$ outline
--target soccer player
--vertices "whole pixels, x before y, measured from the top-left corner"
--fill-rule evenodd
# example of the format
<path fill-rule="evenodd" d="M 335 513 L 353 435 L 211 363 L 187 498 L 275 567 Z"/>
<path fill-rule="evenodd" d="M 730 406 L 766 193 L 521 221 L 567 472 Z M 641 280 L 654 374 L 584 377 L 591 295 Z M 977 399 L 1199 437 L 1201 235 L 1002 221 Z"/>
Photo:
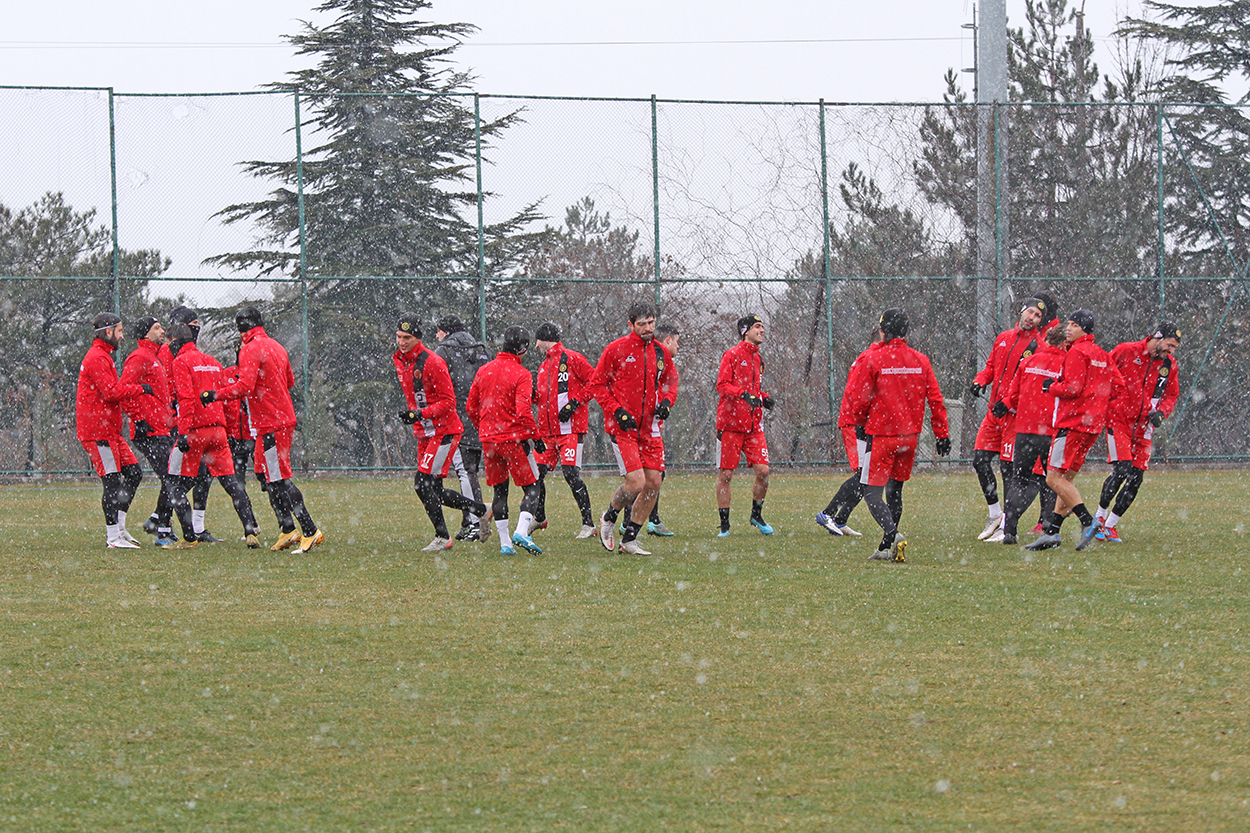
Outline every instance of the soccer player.
<path fill-rule="evenodd" d="M 511 326 L 506 329 L 501 349 L 476 375 L 466 402 L 466 410 L 471 420 L 477 425 L 483 446 L 483 459 L 486 482 L 494 491 L 491 510 L 499 536 L 501 555 L 516 555 L 514 544 L 534 554 L 542 554 L 542 549 L 530 536 L 539 502 L 538 465 L 534 455 L 535 450 L 545 450 L 545 445 L 537 436 L 537 429 L 532 410 L 533 379 L 530 373 L 521 363 L 521 358 L 528 350 L 531 334 L 523 327 Z M 524 490 L 515 532 L 509 537 L 508 509 L 509 478 Z"/>
<path fill-rule="evenodd" d="M 1041 491 L 1044 519 L 1053 513 L 1055 494 L 1045 483 L 1045 466 L 1052 440 L 1055 397 L 1042 388 L 1045 381 L 1059 378 L 1066 355 L 1064 347 L 1066 340 L 1065 328 L 1053 327 L 1046 333 L 1043 344 L 1034 355 L 1025 360 L 1015 375 L 1004 399 L 994 405 L 1000 413 L 1009 410 L 1014 413 L 1013 474 L 1006 487 L 1003 523 L 999 531 L 987 540 L 1014 546 L 1018 540 L 1018 522 L 1025 511 Z"/>
<path fill-rule="evenodd" d="M 1108 354 L 1094 342 L 1095 316 L 1089 309 L 1077 309 L 1070 317 L 1065 327 L 1067 351 L 1059 380 L 1043 380 L 1043 389 L 1057 398 L 1054 415 L 1055 437 L 1051 447 L 1046 478 L 1047 485 L 1057 493 L 1056 508 L 1042 535 L 1024 548 L 1031 550 L 1042 550 L 1061 544 L 1060 528 L 1067 515 L 1075 514 L 1082 525 L 1082 534 L 1078 549 L 1084 549 L 1096 530 L 1092 514 L 1088 512 L 1073 481 L 1083 465 L 1088 451 L 1105 425 L 1110 401 L 1119 393 L 1120 377 Z"/>
<path fill-rule="evenodd" d="M 655 339 L 668 350 L 671 358 L 675 360 L 680 348 L 680 333 L 677 327 L 670 323 L 662 322 L 656 325 Z M 651 509 L 646 529 L 648 534 L 659 537 L 670 537 L 674 534 L 661 520 L 659 512 L 660 498 L 657 493 L 656 499 Z M 665 477 L 665 472 L 661 472 L 661 482 Z"/>
<path fill-rule="evenodd" d="M 599 535 L 601 544 L 610 551 L 615 548 L 615 523 L 622 510 L 633 504 L 621 538 L 620 551 L 637 555 L 650 555 L 636 540 L 659 493 L 664 469 L 664 447 L 661 429 L 663 420 L 667 419 L 678 392 L 678 376 L 668 349 L 654 340 L 656 307 L 648 301 L 635 301 L 627 310 L 629 333 L 611 342 L 602 352 L 592 380 L 591 392 L 602 408 L 608 433 L 623 481 L 600 518 Z"/>
<path fill-rule="evenodd" d="M 180 476 L 180 483 L 173 499 L 182 519 L 186 514 L 186 496 L 202 466 L 219 482 L 231 499 L 244 531 L 246 546 L 252 549 L 259 548 L 258 528 L 249 497 L 237 478 L 225 428 L 225 415 L 221 402 L 204 402 L 201 395 L 212 391 L 224 381 L 221 364 L 214 358 L 199 351 L 196 333 L 186 323 L 171 326 L 169 343 L 178 405 L 178 439 L 170 454 L 169 471 Z M 184 521 L 184 540 L 167 546 L 177 549 L 196 548 L 200 542 L 196 537 L 188 536 Z"/>
<path fill-rule="evenodd" d="M 1055 322 L 1055 305 L 1049 294 L 1039 293 L 1023 302 L 1017 326 L 996 336 L 985 366 L 975 377 L 969 391 L 976 397 L 989 390 L 989 407 L 978 431 L 974 445 L 973 462 L 988 508 L 988 520 L 978 539 L 987 540 L 1001 528 L 1003 515 L 993 468 L 993 460 L 999 457 L 1005 495 L 1012 470 L 1012 444 L 1014 415 L 1008 410 L 1001 416 L 996 416 L 998 402 L 1003 400 L 1021 363 L 1037 351 L 1046 332 Z"/>
<path fill-rule="evenodd" d="M 224 400 L 222 404 L 225 417 L 227 437 L 235 469 L 237 479 L 245 488 L 249 462 L 253 455 L 255 440 L 252 433 L 245 403 L 241 400 Z M 234 351 L 233 363 L 223 369 L 223 378 L 226 384 L 232 384 L 238 380 L 238 354 L 241 343 L 236 343 Z M 257 479 L 262 483 L 262 488 L 267 490 L 263 478 L 258 475 Z"/>
<path fill-rule="evenodd" d="M 861 460 L 863 496 L 873 517 L 883 529 L 882 542 L 870 559 L 905 563 L 906 538 L 898 528 L 903 508 L 902 490 L 911 473 L 927 400 L 939 456 L 948 456 L 951 448 L 946 410 L 938 382 L 927 357 L 907 344 L 908 318 L 903 309 L 891 308 L 882 313 L 879 323 L 882 341 L 878 347 L 863 354 L 862 397 L 855 405 L 852 420 L 867 445 Z"/>
<path fill-rule="evenodd" d="M 750 521 L 763 535 L 771 535 L 775 531 L 763 518 L 762 511 L 769 484 L 769 463 L 768 450 L 762 424 L 764 410 L 771 411 L 775 404 L 771 396 L 762 389 L 763 360 L 759 349 L 765 337 L 765 327 L 758 315 L 749 314 L 737 320 L 738 344 L 723 353 L 715 386 L 719 396 L 717 415 L 717 453 L 719 470 L 715 488 L 720 526 L 718 538 L 730 535 L 731 479 L 741 457 L 745 456 L 748 464 L 755 473 Z"/>
<path fill-rule="evenodd" d="M 121 378 L 122 384 L 147 384 L 154 392 L 123 401 L 122 407 L 130 417 L 132 442 L 148 460 L 161 485 L 155 509 L 144 525 L 145 531 L 154 536 L 156 545 L 163 546 L 174 543 L 177 539 L 172 530 L 173 496 L 178 485 L 175 475 L 171 476 L 168 468 L 173 442 L 171 431 L 173 416 L 171 405 L 172 395 L 165 369 L 157 358 L 158 352 L 165 343 L 165 329 L 154 317 L 144 317 L 134 323 L 137 345 L 124 361 Z"/>
<path fill-rule="evenodd" d="M 469 389 L 476 374 L 491 358 L 484 345 L 471 335 L 456 315 L 445 315 L 437 323 L 436 337 L 438 345 L 433 352 L 446 362 L 455 393 L 456 407 L 463 429 L 458 448 L 452 458 L 451 464 L 460 482 L 460 493 L 478 503 L 482 503 L 482 492 L 478 476 L 482 456 L 481 443 L 476 427 L 467 416 L 465 405 Z M 462 526 L 455 536 L 456 540 L 484 540 L 480 517 L 470 509 L 462 509 Z"/>
<path fill-rule="evenodd" d="M 535 336 L 537 349 L 544 357 L 537 371 L 535 403 L 537 418 L 537 432 L 547 448 L 536 456 L 539 466 L 538 482 L 540 495 L 538 523 L 545 526 L 546 473 L 559 465 L 581 514 L 582 526 L 575 539 L 588 539 L 595 534 L 593 511 L 587 486 L 581 477 L 581 471 L 584 437 L 588 427 L 589 385 L 594 369 L 584 355 L 562 345 L 559 327 L 550 321 L 538 326 Z"/>
<path fill-rule="evenodd" d="M 316 525 L 306 507 L 302 493 L 293 483 L 290 453 L 296 418 L 290 392 L 295 382 L 287 351 L 264 331 L 264 320 L 259 310 L 252 306 L 244 306 L 236 312 L 235 323 L 243 338 L 239 356 L 239 379 L 217 390 L 206 390 L 201 395 L 202 404 L 207 404 L 219 399 L 245 399 L 253 429 L 257 437 L 256 456 L 261 459 L 270 499 L 282 533 L 270 550 L 279 551 L 298 544 L 295 554 L 306 553 L 325 540 L 325 535 Z"/>
<path fill-rule="evenodd" d="M 406 409 L 400 412 L 400 420 L 412 426 L 418 445 L 418 470 L 414 479 L 414 487 L 434 528 L 435 539 L 421 551 L 438 553 L 452 548 L 453 542 L 447 528 L 442 507 L 467 509 L 480 519 L 486 512 L 486 506 L 471 497 L 443 488 L 442 481 L 448 474 L 464 430 L 457 412 L 455 392 L 446 362 L 423 344 L 421 323 L 415 315 L 404 313 L 399 318 L 395 336 L 397 349 L 392 357 L 397 375 L 406 400 Z"/>
<path fill-rule="evenodd" d="M 146 384 L 120 382 L 113 354 L 123 339 L 124 326 L 119 316 L 106 312 L 97 314 L 92 321 L 94 338 L 80 366 L 76 398 L 76 427 L 78 439 L 88 454 L 103 486 L 102 505 L 106 527 L 106 543 L 109 548 L 139 548 L 139 544 L 126 529 L 126 515 L 142 477 L 141 466 L 122 436 L 122 401 L 153 394 L 153 388 Z"/>
<path fill-rule="evenodd" d="M 860 459 L 865 451 L 865 442 L 859 439 L 853 416 L 858 399 L 864 393 L 861 376 L 864 354 L 880 345 L 881 334 L 879 327 L 874 327 L 870 337 L 870 346 L 853 361 L 849 369 L 839 412 L 838 426 L 841 432 L 851 474 L 843 483 L 824 511 L 816 514 L 815 521 L 833 536 L 863 537 L 861 533 L 848 526 L 850 514 L 862 499 Z"/>
<path fill-rule="evenodd" d="M 1153 433 L 1172 412 L 1179 394 L 1178 372 L 1173 355 L 1181 341 L 1181 332 L 1173 322 L 1163 320 L 1152 335 L 1141 341 L 1123 343 L 1113 348 L 1110 355 L 1124 382 L 1124 392 L 1112 410 L 1107 427 L 1108 461 L 1114 468 L 1103 484 L 1095 518 L 1100 528 L 1095 534 L 1096 539 L 1118 543 L 1122 540 L 1117 530 L 1118 522 L 1132 504 L 1143 481 L 1151 455 Z"/>
<path fill-rule="evenodd" d="M 191 510 L 196 540 L 202 543 L 218 543 L 222 541 L 206 530 L 206 509 L 212 478 L 204 466 L 196 474 L 195 483 L 191 492 Z M 174 415 L 174 432 L 170 440 L 176 443 L 176 415 L 177 405 L 173 374 L 173 357 L 167 343 L 160 346 L 157 352 L 157 357 L 165 370 L 168 390 L 171 397 L 171 409 Z M 185 305 L 180 305 L 171 310 L 168 330 L 179 324 L 186 324 L 197 338 L 201 327 L 198 311 Z"/>

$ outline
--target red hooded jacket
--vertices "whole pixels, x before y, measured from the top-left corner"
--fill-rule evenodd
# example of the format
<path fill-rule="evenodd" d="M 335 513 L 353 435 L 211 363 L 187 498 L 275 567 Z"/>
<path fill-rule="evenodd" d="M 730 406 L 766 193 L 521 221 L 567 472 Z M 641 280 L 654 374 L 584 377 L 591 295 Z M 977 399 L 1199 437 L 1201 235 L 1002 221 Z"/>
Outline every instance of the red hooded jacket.
<path fill-rule="evenodd" d="M 761 379 L 764 363 L 758 345 L 749 342 L 744 339 L 723 354 L 718 373 L 716 387 L 719 397 L 716 424 L 717 430 L 751 433 L 762 430 L 763 406 L 752 407 L 741 398 L 743 393 L 750 393 L 761 398 L 765 395 L 761 387 Z"/>
<path fill-rule="evenodd" d="M 1174 357 L 1168 356 L 1158 359 L 1151 357 L 1146 346 L 1149 339 L 1136 342 L 1122 343 L 1113 348 L 1110 355 L 1123 380 L 1124 394 L 1117 399 L 1111 421 L 1129 428 L 1133 434 L 1140 431 L 1146 439 L 1152 436 L 1154 428 L 1148 421 L 1149 414 L 1157 408 L 1166 416 L 1171 414 L 1179 395 L 1178 371 Z"/>
<path fill-rule="evenodd" d="M 863 370 L 859 382 L 862 388 L 854 411 L 852 424 L 865 426 L 866 433 L 873 436 L 902 436 L 920 433 L 924 422 L 925 401 L 929 404 L 935 438 L 945 438 L 949 436 L 946 410 L 940 389 L 928 357 L 908 346 L 904 338 L 894 338 L 863 354 Z"/>
<path fill-rule="evenodd" d="M 419 342 L 406 354 L 397 349 L 392 357 L 400 384 L 409 410 L 420 412 L 422 419 L 413 425 L 414 436 L 428 437 L 463 433 L 463 425 L 457 413 L 454 386 L 445 360 Z"/>
<path fill-rule="evenodd" d="M 286 350 L 275 340 L 268 336 L 263 327 L 254 327 L 242 335 L 242 344 L 239 355 L 239 377 L 237 381 L 217 390 L 217 399 L 246 399 L 252 426 L 257 436 L 296 426 L 296 417 L 289 391 L 294 386 L 294 377 Z"/>
<path fill-rule="evenodd" d="M 1111 402 L 1119 397 L 1123 390 L 1122 379 L 1109 355 L 1095 343 L 1093 334 L 1087 334 L 1071 343 L 1067 352 L 1059 380 L 1050 386 L 1049 393 L 1056 398 L 1053 424 L 1056 429 L 1071 429 L 1089 433 L 1099 433 L 1105 426 Z"/>
<path fill-rule="evenodd" d="M 655 339 L 645 341 L 633 331 L 610 343 L 603 351 L 591 380 L 590 391 L 603 410 L 606 432 L 612 435 L 623 435 L 614 416 L 617 407 L 624 408 L 640 427 L 628 434 L 640 438 L 645 436 L 660 437 L 662 421 L 654 417 L 655 408 L 663 399 L 675 404 L 678 391 L 678 373 L 667 348 Z"/>
<path fill-rule="evenodd" d="M 594 370 L 584 355 L 564 347 L 562 343 L 557 342 L 548 351 L 537 372 L 535 401 L 539 436 L 546 437 L 567 434 L 582 434 L 587 432 L 589 421 L 588 407 L 591 397 L 588 389 Z M 561 422 L 558 417 L 559 412 L 571 399 L 581 403 L 568 422 Z"/>
<path fill-rule="evenodd" d="M 78 381 L 76 399 L 76 426 L 78 438 L 82 441 L 95 441 L 120 438 L 122 427 L 122 401 L 143 395 L 143 390 L 139 383 L 123 383 L 119 380 L 113 354 L 116 348 L 104 340 L 95 339 L 82 360 Z"/>
<path fill-rule="evenodd" d="M 530 373 L 521 363 L 519 355 L 501 351 L 495 358 L 479 369 L 471 386 L 466 402 L 466 412 L 477 427 L 482 443 L 526 440 L 537 437 L 537 429 L 532 410 L 533 379 Z"/>
<path fill-rule="evenodd" d="M 225 425 L 224 407 L 222 401 L 215 401 L 206 406 L 201 404 L 200 395 L 203 391 L 214 390 L 224 382 L 223 368 L 218 360 L 200 351 L 194 342 L 188 342 L 182 346 L 173 361 L 173 371 L 178 402 L 178 431 L 185 435 L 196 428 Z"/>
<path fill-rule="evenodd" d="M 1015 430 L 1017 434 L 1054 435 L 1053 423 L 1055 398 L 1052 393 L 1041 390 L 1045 379 L 1058 379 L 1066 357 L 1066 350 L 1060 346 L 1053 346 L 1043 342 L 1037 353 L 1025 360 L 1012 380 L 1003 402 L 1016 413 Z"/>
<path fill-rule="evenodd" d="M 141 420 L 147 423 L 151 435 L 168 436 L 174 420 L 171 405 L 172 396 L 169 387 L 169 379 L 164 366 L 158 359 L 158 345 L 146 339 L 140 339 L 136 347 L 127 357 L 123 365 L 121 380 L 124 384 L 147 384 L 154 390 L 152 395 L 144 394 L 134 399 L 125 400 L 122 407 L 131 419 L 131 436 L 135 435 L 133 422 Z"/>

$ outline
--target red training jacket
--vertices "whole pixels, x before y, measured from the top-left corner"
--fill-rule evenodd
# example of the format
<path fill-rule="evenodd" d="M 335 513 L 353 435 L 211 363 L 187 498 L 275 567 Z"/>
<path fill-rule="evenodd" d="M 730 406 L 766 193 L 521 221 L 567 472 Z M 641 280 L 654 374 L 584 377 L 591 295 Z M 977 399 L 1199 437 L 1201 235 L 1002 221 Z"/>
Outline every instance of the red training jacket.
<path fill-rule="evenodd" d="M 750 393 L 762 398 L 765 394 L 760 385 L 764 364 L 758 345 L 743 340 L 723 353 L 717 376 L 716 389 L 719 395 L 716 423 L 716 429 L 750 433 L 762 430 L 763 406 L 752 407 L 740 397 L 745 393 Z"/>
<path fill-rule="evenodd" d="M 119 380 L 113 354 L 116 347 L 101 339 L 94 339 L 81 363 L 76 396 L 76 428 L 79 441 L 94 441 L 120 438 L 122 427 L 122 401 L 142 395 L 143 391 L 138 383 L 123 383 Z"/>
<path fill-rule="evenodd" d="M 392 357 L 400 384 L 409 410 L 420 412 L 422 419 L 413 425 L 414 436 L 428 437 L 463 433 L 464 427 L 457 413 L 454 386 L 445 360 L 419 342 L 406 354 L 397 349 Z"/>
<path fill-rule="evenodd" d="M 134 435 L 134 422 L 141 420 L 147 423 L 153 436 L 169 436 L 173 418 L 168 376 L 163 365 L 158 358 L 158 344 L 141 338 L 136 347 L 125 359 L 121 379 L 124 384 L 147 384 L 154 390 L 152 395 L 143 394 L 136 398 L 124 401 L 122 407 L 131 419 L 131 437 Z"/>
<path fill-rule="evenodd" d="M 1003 400 L 1012 381 L 1023 361 L 1036 353 L 1044 343 L 1046 332 L 1057 322 L 1053 320 L 1030 330 L 1022 330 L 1019 325 L 996 336 L 985 366 L 974 378 L 974 383 L 980 385 L 991 384 L 990 404 Z"/>
<path fill-rule="evenodd" d="M 920 433 L 923 426 L 926 399 L 931 411 L 931 420 L 935 438 L 949 437 L 946 409 L 937 380 L 927 356 L 908 346 L 904 338 L 894 338 L 863 354 L 862 393 L 853 415 L 853 424 L 865 426 L 866 433 L 873 436 L 902 436 Z"/>
<path fill-rule="evenodd" d="M 537 438 L 537 428 L 532 411 L 532 398 L 533 380 L 529 371 L 521 364 L 520 357 L 511 353 L 500 351 L 495 358 L 479 369 L 471 386 L 466 402 L 466 412 L 477 428 L 482 443 L 516 441 Z"/>
<path fill-rule="evenodd" d="M 257 436 L 296 426 L 296 417 L 289 391 L 294 386 L 294 377 L 286 350 L 275 340 L 268 336 L 263 327 L 255 327 L 242 335 L 242 344 L 239 354 L 239 380 L 216 391 L 218 399 L 246 399 L 251 425 Z"/>
<path fill-rule="evenodd" d="M 1133 434 L 1140 432 L 1149 440 L 1155 427 L 1146 419 L 1155 408 L 1168 415 L 1172 413 L 1179 394 L 1178 372 L 1175 359 L 1169 356 L 1159 359 L 1152 358 L 1146 349 L 1147 339 L 1141 341 L 1118 344 L 1110 353 L 1111 359 L 1120 373 L 1124 384 L 1124 393 L 1116 402 L 1113 415 L 1109 419 L 1115 423 L 1128 427 Z"/>
<path fill-rule="evenodd" d="M 1012 380 L 1003 402 L 1015 413 L 1015 433 L 1022 434 L 1054 435 L 1053 423 L 1055 398 L 1052 393 L 1041 390 L 1045 378 L 1059 379 L 1066 356 L 1066 350 L 1062 347 L 1049 345 L 1043 342 L 1037 353 L 1025 360 Z"/>
<path fill-rule="evenodd" d="M 227 437 L 233 439 L 252 439 L 251 429 L 245 403 L 241 400 L 222 400 Z M 224 384 L 232 384 L 238 380 L 238 365 L 233 365 L 223 369 L 223 376 Z"/>
<path fill-rule="evenodd" d="M 556 342 L 548 351 L 537 371 L 534 403 L 537 411 L 538 435 L 544 437 L 586 433 L 589 425 L 589 404 L 592 397 L 588 389 L 594 370 L 584 355 L 564 347 L 562 343 Z M 580 403 L 569 421 L 561 422 L 557 414 L 572 399 Z"/>
<path fill-rule="evenodd" d="M 653 339 L 645 341 L 632 331 L 626 335 L 611 342 L 602 353 L 591 381 L 590 391 L 603 410 L 606 432 L 612 435 L 623 435 L 614 416 L 617 407 L 624 408 L 636 421 L 639 429 L 628 433 L 640 439 L 645 436 L 660 437 L 662 421 L 654 417 L 655 408 L 663 399 L 675 404 L 678 391 L 678 373 L 666 346 Z"/>
<path fill-rule="evenodd" d="M 842 428 L 855 426 L 854 416 L 864 393 L 862 375 L 865 356 L 871 351 L 880 347 L 879 343 L 873 343 L 854 360 L 849 368 L 839 411 L 838 427 Z"/>
<path fill-rule="evenodd" d="M 223 368 L 218 360 L 200 351 L 194 341 L 183 345 L 173 360 L 173 370 L 178 403 L 178 429 L 180 434 L 187 435 L 192 429 L 213 426 L 225 426 L 225 415 L 222 401 L 215 401 L 206 406 L 201 404 L 200 392 L 217 389 L 224 381 Z"/>
<path fill-rule="evenodd" d="M 1098 433 L 1105 427 L 1111 401 L 1117 399 L 1123 389 L 1122 379 L 1109 355 L 1095 343 L 1093 334 L 1086 334 L 1069 346 L 1061 372 L 1060 380 L 1052 384 L 1049 391 L 1056 399 L 1053 423 L 1056 429 L 1072 429 L 1089 433 Z"/>

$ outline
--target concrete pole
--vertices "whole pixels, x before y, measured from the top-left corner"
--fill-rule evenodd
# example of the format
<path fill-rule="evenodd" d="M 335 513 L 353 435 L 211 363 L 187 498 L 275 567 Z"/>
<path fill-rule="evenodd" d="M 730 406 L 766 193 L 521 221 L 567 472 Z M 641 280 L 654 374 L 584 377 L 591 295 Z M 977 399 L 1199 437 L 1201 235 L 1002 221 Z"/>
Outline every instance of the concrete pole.
<path fill-rule="evenodd" d="M 977 114 L 977 241 L 976 326 L 977 370 L 983 365 L 998 327 L 999 287 L 1008 274 L 1007 250 L 1008 228 L 1006 197 L 1007 175 L 1007 133 L 1004 107 L 995 107 L 1008 101 L 1007 63 L 1006 0 L 980 0 L 976 43 L 977 55 L 976 92 Z"/>

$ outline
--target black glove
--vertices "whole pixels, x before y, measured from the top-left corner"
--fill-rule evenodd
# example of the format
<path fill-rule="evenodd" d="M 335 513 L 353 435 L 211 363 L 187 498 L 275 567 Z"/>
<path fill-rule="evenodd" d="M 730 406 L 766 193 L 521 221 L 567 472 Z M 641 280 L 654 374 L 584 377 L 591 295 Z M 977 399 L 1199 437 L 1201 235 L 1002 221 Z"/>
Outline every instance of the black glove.
<path fill-rule="evenodd" d="M 669 400 L 665 399 L 660 402 L 656 407 L 655 412 L 656 417 L 662 420 L 666 420 L 669 418 L 672 406 Z"/>
<path fill-rule="evenodd" d="M 407 410 L 405 411 L 400 411 L 398 415 L 402 422 L 411 425 L 421 420 L 420 412 L 413 410 Z"/>
<path fill-rule="evenodd" d="M 565 406 L 560 409 L 558 413 L 558 418 L 560 422 L 564 422 L 569 421 L 581 404 L 581 403 L 574 399 L 570 399 Z"/>
<path fill-rule="evenodd" d="M 202 405 L 206 406 L 216 401 L 216 392 L 213 390 L 207 390 L 200 393 L 200 400 Z"/>
<path fill-rule="evenodd" d="M 1042 383 L 1042 388 L 1043 392 L 1047 392 L 1055 380 L 1049 377 L 1044 379 Z"/>
<path fill-rule="evenodd" d="M 618 407 L 614 413 L 614 417 L 620 430 L 628 432 L 636 430 L 638 426 L 634 418 L 622 407 Z"/>
<path fill-rule="evenodd" d="M 997 418 L 1005 417 L 1009 411 L 1008 407 L 1002 400 L 995 402 L 991 409 L 990 409 L 993 416 Z"/>
<path fill-rule="evenodd" d="M 533 442 L 534 448 L 536 452 L 541 453 L 545 453 L 547 449 L 547 445 L 543 439 L 539 438 L 535 438 Z"/>
<path fill-rule="evenodd" d="M 189 443 L 185 435 L 181 435 L 177 437 L 176 446 L 179 451 L 185 453 L 189 451 Z"/>
<path fill-rule="evenodd" d="M 987 385 L 974 383 L 967 390 L 975 397 L 980 397 L 991 386 Z"/>
<path fill-rule="evenodd" d="M 746 391 L 741 394 L 741 398 L 752 408 L 756 408 L 761 407 L 762 401 L 760 397 Z"/>
<path fill-rule="evenodd" d="M 762 404 L 764 408 L 771 411 L 775 405 L 775 400 L 770 396 L 766 394 L 762 398 Z"/>
<path fill-rule="evenodd" d="M 141 419 L 135 421 L 133 425 L 135 437 L 147 437 L 151 432 L 151 426 L 145 421 Z"/>
<path fill-rule="evenodd" d="M 864 426 L 860 425 L 855 425 L 855 433 L 857 440 L 862 441 L 867 441 L 868 437 Z"/>
<path fill-rule="evenodd" d="M 951 441 L 949 437 L 944 437 L 942 438 L 937 438 L 935 443 L 937 455 L 943 457 L 949 456 L 951 449 Z"/>
<path fill-rule="evenodd" d="M 1156 409 L 1149 413 L 1147 418 L 1152 425 L 1156 428 L 1160 426 L 1166 417 L 1166 415 L 1160 410 Z"/>
<path fill-rule="evenodd" d="M 152 387 L 148 384 L 142 382 L 141 387 L 145 395 L 154 395 L 154 391 Z"/>

